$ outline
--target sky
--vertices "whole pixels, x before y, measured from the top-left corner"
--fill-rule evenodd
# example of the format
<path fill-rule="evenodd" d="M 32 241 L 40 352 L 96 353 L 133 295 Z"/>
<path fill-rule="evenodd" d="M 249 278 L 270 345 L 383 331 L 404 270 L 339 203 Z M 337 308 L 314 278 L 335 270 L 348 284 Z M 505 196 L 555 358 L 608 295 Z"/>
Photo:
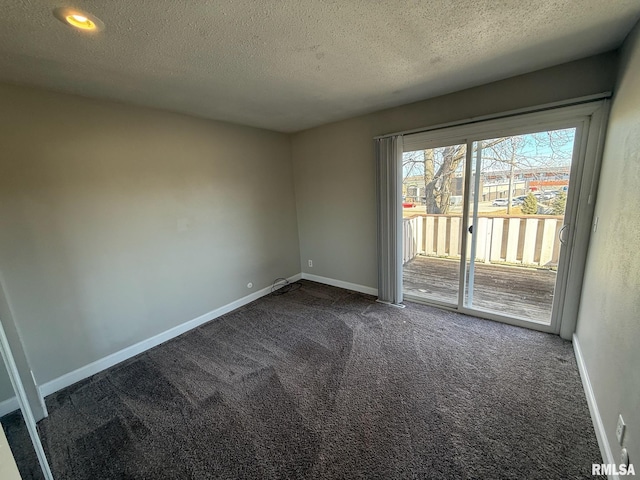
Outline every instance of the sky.
<path fill-rule="evenodd" d="M 525 169 L 555 166 L 570 166 L 575 136 L 575 128 L 549 131 L 507 137 L 502 141 L 495 139 L 482 140 L 483 145 L 482 156 L 483 160 L 482 171 L 509 170 L 512 159 L 517 168 Z M 422 175 L 424 171 L 424 150 L 403 153 L 403 177 Z M 445 147 L 434 149 L 436 168 L 441 164 Z M 460 162 L 457 170 L 461 173 L 464 168 L 464 162 Z M 413 158 L 414 162 L 410 163 Z"/>

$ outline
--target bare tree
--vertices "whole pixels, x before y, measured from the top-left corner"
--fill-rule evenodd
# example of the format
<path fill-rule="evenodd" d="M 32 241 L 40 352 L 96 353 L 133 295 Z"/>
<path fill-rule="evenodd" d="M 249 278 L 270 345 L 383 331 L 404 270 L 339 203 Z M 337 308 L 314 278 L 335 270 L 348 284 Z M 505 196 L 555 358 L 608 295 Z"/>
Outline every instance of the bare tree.
<path fill-rule="evenodd" d="M 508 190 L 508 213 L 510 213 L 513 197 L 516 170 L 526 170 L 531 175 L 536 175 L 550 168 L 568 164 L 573 153 L 566 147 L 573 143 L 574 129 L 566 129 L 491 139 L 480 142 L 482 161 L 481 175 L 488 172 L 508 172 L 509 185 Z M 464 161 L 466 154 L 466 144 L 429 149 L 406 153 L 403 158 L 403 171 L 405 181 L 413 177 L 422 176 L 423 183 L 426 214 L 445 214 L 449 212 L 455 177 L 462 177 Z M 474 155 L 477 150 L 478 142 L 474 142 Z"/>
<path fill-rule="evenodd" d="M 572 157 L 572 151 L 566 147 L 573 145 L 574 135 L 574 129 L 565 129 L 539 132 L 530 134 L 506 137 L 482 142 L 482 172 L 501 171 L 508 171 L 508 194 L 507 213 L 511 214 L 514 192 L 514 183 L 516 170 L 525 171 L 531 179 L 541 181 L 540 174 L 546 174 L 555 167 L 568 166 Z"/>
<path fill-rule="evenodd" d="M 450 206 L 450 200 L 452 192 L 452 183 L 456 173 L 466 155 L 466 145 L 455 145 L 436 149 L 424 150 L 424 160 L 425 164 L 424 171 L 426 213 L 443 214 L 448 213 Z"/>

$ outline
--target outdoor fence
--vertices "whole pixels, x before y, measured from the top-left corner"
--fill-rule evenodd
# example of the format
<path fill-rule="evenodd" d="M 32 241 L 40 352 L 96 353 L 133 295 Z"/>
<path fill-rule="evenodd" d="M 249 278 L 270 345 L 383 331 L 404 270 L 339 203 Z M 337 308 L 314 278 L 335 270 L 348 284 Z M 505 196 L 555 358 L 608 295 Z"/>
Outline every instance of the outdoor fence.
<path fill-rule="evenodd" d="M 476 260 L 487 263 L 506 263 L 552 267 L 557 266 L 560 248 L 559 233 L 563 223 L 563 216 L 533 215 L 523 216 L 497 216 L 479 217 L 473 227 L 477 235 Z M 462 217 L 451 215 L 430 215 L 417 215 L 403 219 L 403 263 L 410 261 L 418 254 L 441 257 L 460 258 L 462 241 L 461 234 Z M 472 244 L 470 234 L 467 243 L 467 258 Z"/>

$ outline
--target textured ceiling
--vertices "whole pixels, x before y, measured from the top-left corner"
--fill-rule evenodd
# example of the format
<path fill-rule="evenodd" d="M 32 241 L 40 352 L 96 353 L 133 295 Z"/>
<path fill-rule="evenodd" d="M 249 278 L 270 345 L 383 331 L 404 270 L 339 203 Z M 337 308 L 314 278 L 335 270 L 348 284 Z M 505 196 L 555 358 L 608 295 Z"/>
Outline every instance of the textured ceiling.
<path fill-rule="evenodd" d="M 395 0 L 232 0 L 90 0 L 84 1 L 0 0 L 0 81 L 41 86 L 82 95 L 156 107 L 199 116 L 289 132 L 470 87 L 617 48 L 640 16 L 640 0 Z M 58 5 L 76 7 L 96 15 L 107 25 L 104 31 L 90 36 L 65 26 L 51 14 Z"/>

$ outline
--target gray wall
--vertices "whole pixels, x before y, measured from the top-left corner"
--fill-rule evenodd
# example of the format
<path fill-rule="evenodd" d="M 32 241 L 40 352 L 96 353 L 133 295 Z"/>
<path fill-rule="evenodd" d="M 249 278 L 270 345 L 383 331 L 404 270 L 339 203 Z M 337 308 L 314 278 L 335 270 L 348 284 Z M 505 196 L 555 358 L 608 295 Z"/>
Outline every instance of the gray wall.
<path fill-rule="evenodd" d="M 14 396 L 14 391 L 8 375 L 7 367 L 0 356 L 0 401 L 3 401 Z M 0 323 L 3 323 L 6 315 L 11 313 L 4 310 L 7 306 L 2 284 L 0 279 Z"/>
<path fill-rule="evenodd" d="M 14 396 L 14 392 L 7 371 L 6 367 L 3 362 L 1 362 L 0 369 L 0 401 L 6 400 Z"/>
<path fill-rule="evenodd" d="M 592 234 L 586 269 L 576 334 L 582 349 L 585 362 L 614 459 L 618 461 L 620 451 L 615 434 L 617 416 L 621 412 L 627 424 L 625 443 L 637 470 L 640 464 L 640 218 L 640 23 L 624 44 L 619 77 L 613 101 L 606 139 L 595 214 L 599 218 L 597 231 Z"/>
<path fill-rule="evenodd" d="M 9 300 L 39 385 L 272 284 L 275 278 L 300 273 L 298 242 L 289 137 L 282 134 L 28 88 L 0 85 L 0 265 Z"/>
<path fill-rule="evenodd" d="M 23 340 L 20 335 L 13 314 L 10 304 L 4 292 L 4 282 L 0 274 L 0 324 L 1 324 L 18 373 L 21 379 L 25 394 L 35 420 L 38 421 L 45 417 L 45 413 L 37 386 L 34 382 L 30 362 L 24 349 Z M 8 371 L 8 367 L 0 354 L 0 371 L 0 401 L 14 397 L 14 392 Z"/>
<path fill-rule="evenodd" d="M 343 121 L 304 131 L 292 136 L 292 145 L 302 270 L 308 273 L 370 287 L 377 287 L 375 184 L 373 136 L 422 127 L 607 91 L 613 88 L 616 74 L 617 56 L 611 53 L 593 57 L 444 96 Z M 307 267 L 309 259 L 313 260 L 313 268 Z"/>

